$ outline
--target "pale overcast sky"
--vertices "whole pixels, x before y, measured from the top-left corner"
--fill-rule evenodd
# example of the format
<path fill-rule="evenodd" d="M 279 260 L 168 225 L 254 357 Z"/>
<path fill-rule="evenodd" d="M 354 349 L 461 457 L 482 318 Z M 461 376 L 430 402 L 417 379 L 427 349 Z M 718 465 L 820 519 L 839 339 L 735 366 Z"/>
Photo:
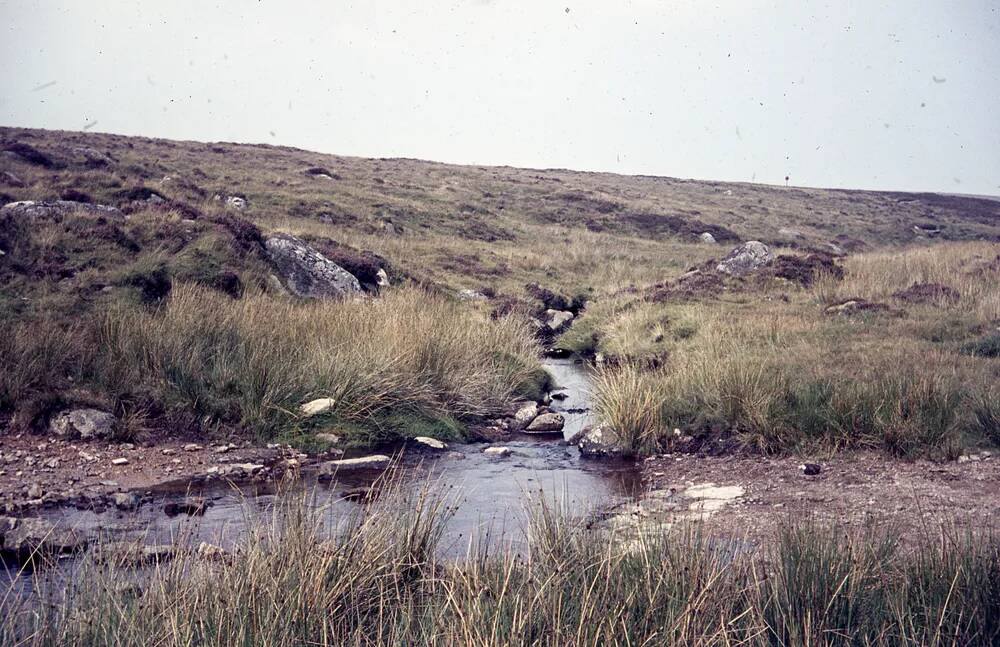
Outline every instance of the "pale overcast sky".
<path fill-rule="evenodd" d="M 727 180 L 808 185 L 1000 194 L 1000 10 L 997 0 L 813 1 L 601 0 L 325 1 L 209 1 L 0 0 L 0 125 L 109 132 L 183 139 L 276 143 L 337 154 L 410 157 L 464 163 L 566 168 Z"/>

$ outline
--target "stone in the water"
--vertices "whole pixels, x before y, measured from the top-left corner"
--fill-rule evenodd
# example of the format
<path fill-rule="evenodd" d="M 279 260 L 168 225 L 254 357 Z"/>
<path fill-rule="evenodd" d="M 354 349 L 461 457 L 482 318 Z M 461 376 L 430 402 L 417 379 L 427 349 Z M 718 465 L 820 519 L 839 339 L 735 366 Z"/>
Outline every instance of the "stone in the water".
<path fill-rule="evenodd" d="M 0 556 L 9 556 L 20 562 L 26 561 L 36 554 L 66 554 L 85 549 L 87 542 L 83 535 L 69 527 L 62 525 L 57 525 L 50 521 L 38 518 L 22 518 L 18 519 L 2 517 L 0 521 Z"/>
<path fill-rule="evenodd" d="M 265 239 L 265 248 L 270 259 L 275 265 L 289 290 L 297 296 L 307 298 L 337 298 L 361 293 L 361 287 L 357 278 L 300 239 L 287 234 L 278 234 Z"/>
<path fill-rule="evenodd" d="M 136 509 L 139 504 L 139 498 L 135 493 L 127 492 L 120 492 L 118 493 L 114 493 L 111 497 L 112 502 L 118 510 L 128 511 Z"/>
<path fill-rule="evenodd" d="M 627 454 L 616 431 L 606 424 L 599 424 L 585 429 L 580 436 L 577 445 L 582 457 L 620 457 Z"/>
<path fill-rule="evenodd" d="M 188 497 L 181 501 L 169 502 L 164 505 L 163 509 L 164 513 L 171 517 L 183 514 L 190 516 L 200 516 L 204 514 L 207 508 L 207 501 L 201 497 Z"/>
<path fill-rule="evenodd" d="M 446 444 L 440 440 L 424 436 L 420 436 L 413 439 L 415 442 L 435 450 L 443 450 L 447 448 Z"/>
<path fill-rule="evenodd" d="M 317 414 L 323 413 L 333 408 L 336 403 L 335 399 L 327 397 L 315 399 L 301 405 L 300 410 L 303 415 L 308 416 L 319 415 Z"/>
<path fill-rule="evenodd" d="M 804 475 L 811 476 L 820 474 L 821 470 L 821 465 L 814 463 L 805 463 L 799 466 Z"/>
<path fill-rule="evenodd" d="M 501 458 L 510 456 L 512 453 L 511 449 L 507 447 L 488 447 L 483 450 L 484 454 L 489 456 Z"/>
<path fill-rule="evenodd" d="M 514 427 L 517 429 L 522 429 L 532 422 L 538 414 L 539 409 L 538 404 L 534 402 L 530 402 L 520 407 L 514 416 Z"/>
<path fill-rule="evenodd" d="M 525 431 L 529 433 L 540 433 L 559 432 L 564 428 L 565 420 L 561 414 L 549 412 L 551 413 L 544 413 L 538 416 L 526 427 Z"/>
<path fill-rule="evenodd" d="M 68 439 L 78 439 L 86 440 L 97 438 L 107 438 L 113 435 L 117 420 L 113 414 L 91 408 L 80 408 L 61 412 L 50 421 L 49 429 L 52 434 Z"/>
<path fill-rule="evenodd" d="M 330 461 L 320 464 L 318 476 L 321 478 L 329 478 L 338 473 L 360 470 L 380 470 L 388 467 L 390 463 L 390 457 L 383 455 L 371 455 L 369 456 L 346 459 L 341 459 Z"/>
<path fill-rule="evenodd" d="M 735 248 L 716 266 L 716 270 L 723 273 L 739 277 L 745 275 L 769 264 L 774 260 L 774 255 L 766 245 L 759 241 L 749 241 Z"/>

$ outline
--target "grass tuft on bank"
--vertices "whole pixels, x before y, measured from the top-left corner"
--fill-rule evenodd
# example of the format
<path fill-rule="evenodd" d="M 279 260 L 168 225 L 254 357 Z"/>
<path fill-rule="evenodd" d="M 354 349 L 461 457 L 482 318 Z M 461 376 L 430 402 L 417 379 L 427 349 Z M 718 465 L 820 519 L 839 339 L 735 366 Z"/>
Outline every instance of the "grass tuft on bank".
<path fill-rule="evenodd" d="M 210 560 L 188 553 L 139 574 L 118 563 L 83 562 L 71 588 L 64 592 L 38 578 L 38 604 L 0 596 L 0 643 L 26 646 L 235 645 L 574 645 L 607 644 L 682 645 L 840 645 L 988 645 L 1000 640 L 1000 544 L 994 536 L 945 529 L 902 547 L 890 528 L 835 528 L 802 523 L 782 526 L 763 547 L 704 536 L 697 525 L 670 533 L 606 534 L 568 516 L 553 506 L 537 508 L 526 531 L 528 542 L 524 556 L 474 543 L 466 556 L 455 561 L 438 557 L 448 514 L 447 500 L 426 491 L 405 499 L 389 495 L 335 527 L 331 538 L 321 530 L 323 514 L 308 511 L 301 499 L 286 501 L 226 558 Z"/>
<path fill-rule="evenodd" d="M 460 435 L 459 419 L 499 413 L 538 372 L 537 349 L 523 321 L 511 318 L 493 320 L 451 300 L 413 288 L 388 291 L 378 299 L 325 302 L 303 302 L 265 294 L 249 294 L 238 300 L 196 285 L 180 283 L 158 307 L 121 301 L 70 329 L 49 326 L 15 328 L 3 343 L 9 344 L 0 381 L 0 402 L 10 406 L 44 398 L 47 392 L 65 393 L 70 383 L 83 399 L 88 391 L 109 402 L 116 411 L 132 413 L 139 429 L 145 424 L 181 431 L 245 433 L 264 439 L 323 430 L 381 441 L 418 431 L 437 435 Z M 332 398 L 335 404 L 321 415 L 305 418 L 299 410 L 301 403 L 317 398 Z M 44 411 L 21 410 L 27 424 L 40 424 Z"/>

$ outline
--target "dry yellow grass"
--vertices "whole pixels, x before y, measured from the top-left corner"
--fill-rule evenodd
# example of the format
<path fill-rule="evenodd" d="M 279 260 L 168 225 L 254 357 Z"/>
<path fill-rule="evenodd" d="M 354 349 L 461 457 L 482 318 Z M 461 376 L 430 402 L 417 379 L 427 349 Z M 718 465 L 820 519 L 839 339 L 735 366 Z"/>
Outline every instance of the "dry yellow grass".
<path fill-rule="evenodd" d="M 720 424 L 763 449 L 787 448 L 818 440 L 832 447 L 881 447 L 897 453 L 951 452 L 963 442 L 994 442 L 998 430 L 982 428 L 995 412 L 988 403 L 994 397 L 998 371 L 995 360 L 961 354 L 962 343 L 992 329 L 1000 319 L 997 247 L 983 244 L 960 244 L 849 257 L 843 282 L 828 278 L 810 290 L 777 285 L 755 294 L 737 295 L 685 304 L 663 304 L 628 299 L 594 314 L 607 316 L 596 324 L 599 351 L 637 366 L 659 365 L 639 379 L 633 369 L 613 369 L 600 382 L 609 422 L 627 430 L 640 428 L 643 438 L 657 435 L 664 442 L 675 425 L 695 429 L 707 424 Z M 962 295 L 954 301 L 913 304 L 892 299 L 892 294 L 916 283 L 934 282 L 954 288 Z M 851 297 L 888 302 L 895 309 L 905 308 L 905 315 L 869 313 L 848 317 L 825 314 L 824 305 Z M 648 432 L 650 418 L 658 419 L 656 435 Z M 774 298 L 782 292 L 790 299 Z"/>
<path fill-rule="evenodd" d="M 233 300 L 199 287 L 178 285 L 162 308 L 154 311 L 121 304 L 103 316 L 102 350 L 95 359 L 100 377 L 114 392 L 127 392 L 142 384 L 162 389 L 168 402 L 270 435 L 296 423 L 298 404 L 311 398 L 330 397 L 337 402 L 328 416 L 345 421 L 364 421 L 385 411 L 400 410 L 458 417 L 499 411 L 515 396 L 515 390 L 537 371 L 536 349 L 524 322 L 511 318 L 492 320 L 453 301 L 414 289 L 393 290 L 378 298 L 307 303 L 260 294 Z"/>

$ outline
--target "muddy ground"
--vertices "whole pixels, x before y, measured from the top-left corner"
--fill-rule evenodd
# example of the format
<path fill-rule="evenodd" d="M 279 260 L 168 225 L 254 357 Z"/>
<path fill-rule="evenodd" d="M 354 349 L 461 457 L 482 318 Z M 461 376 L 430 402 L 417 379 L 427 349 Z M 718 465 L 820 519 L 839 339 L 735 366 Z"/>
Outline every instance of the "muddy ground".
<path fill-rule="evenodd" d="M 670 492 L 680 495 L 693 486 L 711 483 L 719 487 L 734 486 L 742 487 L 743 495 L 721 504 L 718 510 L 699 513 L 711 531 L 756 541 L 766 540 L 781 523 L 810 521 L 858 529 L 872 521 L 895 530 L 903 540 L 913 540 L 926 533 L 936 537 L 944 526 L 957 531 L 994 529 L 1000 526 L 1000 460 L 988 453 L 966 455 L 957 462 L 900 461 L 879 454 L 862 452 L 841 454 L 815 463 L 821 465 L 820 474 L 805 476 L 800 458 L 751 456 L 700 457 L 684 455 L 657 456 L 643 461 L 644 485 L 669 497 Z M 649 505 L 644 511 L 641 506 L 623 512 L 637 516 L 676 517 L 675 506 Z M 688 517 L 687 499 L 681 496 L 681 516 Z"/>
<path fill-rule="evenodd" d="M 308 458 L 289 447 L 281 445 L 255 446 L 245 443 L 219 443 L 204 445 L 180 439 L 168 439 L 152 445 L 125 443 L 66 441 L 25 434 L 5 436 L 0 446 L 0 514 L 25 514 L 34 509 L 68 505 L 100 508 L 113 504 L 114 493 L 132 492 L 142 495 L 145 491 L 170 485 L 226 478 L 236 481 L 272 478 Z"/>
<path fill-rule="evenodd" d="M 874 453 L 844 453 L 816 462 L 821 468 L 818 475 L 804 475 L 801 458 L 736 455 L 713 457 L 680 454 L 655 456 L 637 463 L 646 494 L 638 504 L 627 504 L 612 510 L 610 514 L 644 523 L 654 520 L 669 526 L 680 520 L 703 519 L 710 531 L 755 541 L 766 540 L 781 522 L 814 520 L 856 529 L 873 520 L 897 529 L 902 537 L 915 538 L 925 530 L 937 533 L 942 524 L 978 530 L 1000 526 L 1000 460 L 990 454 L 972 454 L 952 462 L 902 461 Z M 166 440 L 155 445 L 110 444 L 99 442 L 70 442 L 23 435 L 6 437 L 0 450 L 0 514 L 29 515 L 38 509 L 66 505 L 87 508 L 114 507 L 116 493 L 131 492 L 141 497 L 149 491 L 220 479 L 239 481 L 274 479 L 289 468 L 308 463 L 310 459 L 287 446 L 197 445 L 181 439 Z M 739 494 L 705 510 L 684 493 L 711 484 Z"/>

